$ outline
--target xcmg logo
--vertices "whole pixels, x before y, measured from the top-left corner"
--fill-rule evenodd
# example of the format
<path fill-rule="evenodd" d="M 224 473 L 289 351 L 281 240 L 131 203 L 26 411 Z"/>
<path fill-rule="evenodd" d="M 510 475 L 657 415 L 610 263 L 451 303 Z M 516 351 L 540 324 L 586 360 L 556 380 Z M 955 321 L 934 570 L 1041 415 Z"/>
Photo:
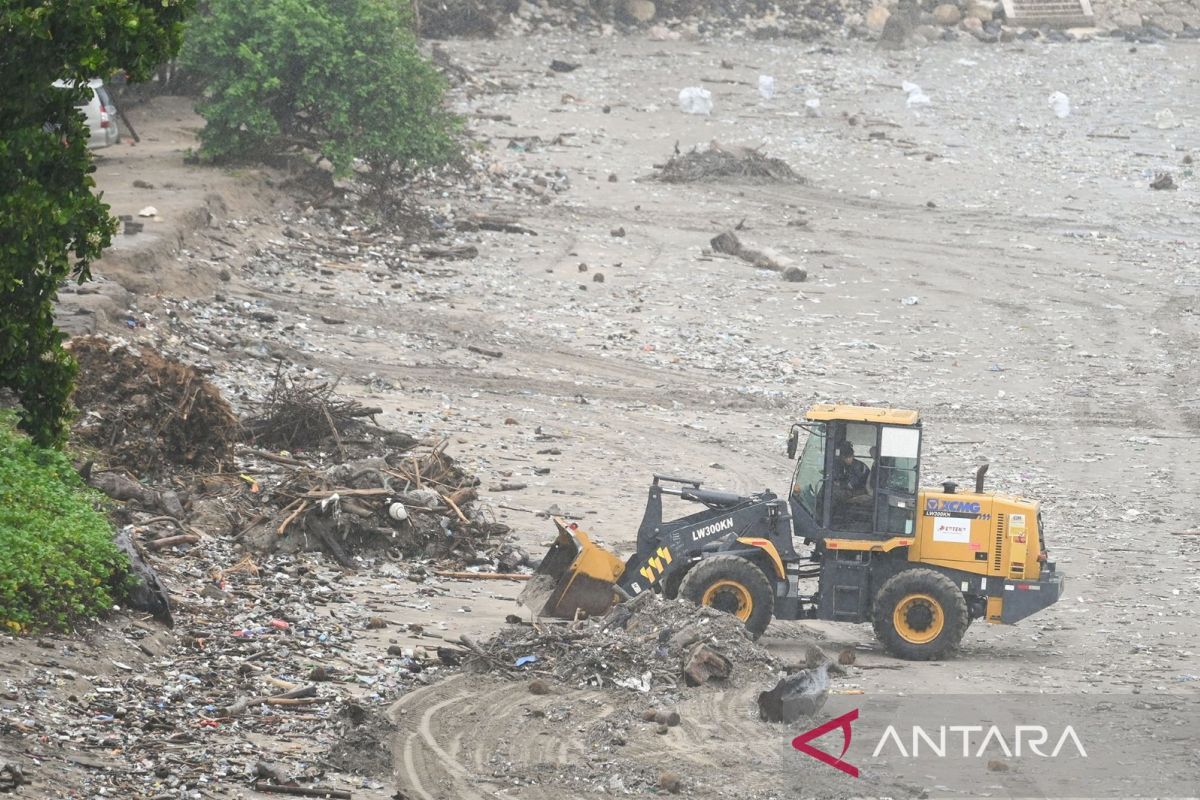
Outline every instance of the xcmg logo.
<path fill-rule="evenodd" d="M 934 498 L 930 498 L 926 500 L 925 509 L 927 513 L 933 513 L 937 512 L 950 513 L 979 514 L 981 509 L 980 503 L 971 501 L 949 500 Z"/>
<path fill-rule="evenodd" d="M 1057 758 L 1065 752 L 1086 759 L 1087 753 L 1080 738 L 1071 725 L 1065 726 L 1056 738 L 1045 725 L 1015 725 L 1010 732 L 995 725 L 944 725 L 928 729 L 919 725 L 908 726 L 904 734 L 895 725 L 889 724 L 879 737 L 870 758 L 889 755 L 910 759 L 923 757 L 942 758 L 988 758 L 996 754 L 995 747 L 1008 758 L 1030 755 L 1045 758 Z M 859 777 L 859 768 L 844 760 L 853 739 L 852 723 L 859 719 L 859 709 L 855 709 L 793 738 L 792 745 L 795 749 L 853 777 Z M 837 756 L 816 747 L 811 742 L 835 730 L 842 732 L 842 748 Z"/>

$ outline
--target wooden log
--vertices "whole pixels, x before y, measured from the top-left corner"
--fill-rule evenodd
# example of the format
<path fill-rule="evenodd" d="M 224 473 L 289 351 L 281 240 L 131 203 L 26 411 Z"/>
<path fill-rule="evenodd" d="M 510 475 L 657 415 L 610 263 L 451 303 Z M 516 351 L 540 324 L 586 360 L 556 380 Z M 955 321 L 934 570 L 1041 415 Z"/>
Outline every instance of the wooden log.
<path fill-rule="evenodd" d="M 303 797 L 318 798 L 328 798 L 332 800 L 352 800 L 352 794 L 348 791 L 335 789 L 330 787 L 307 787 L 271 784 L 256 782 L 251 787 L 256 791 L 269 794 L 279 794 Z"/>
<path fill-rule="evenodd" d="M 478 573 L 440 570 L 434 570 L 434 574 L 441 577 L 446 577 L 455 579 L 472 580 L 497 580 L 526 581 L 530 580 L 532 576 L 528 574 L 516 573 L 505 573 L 483 572 Z"/>
<path fill-rule="evenodd" d="M 311 684 L 281 694 L 269 696 L 260 696 L 239 700 L 222 710 L 223 716 L 230 717 L 238 716 L 251 708 L 266 704 L 277 705 L 289 705 L 288 701 L 315 697 L 317 693 L 317 687 Z"/>
<path fill-rule="evenodd" d="M 144 561 L 128 535 L 128 529 L 122 529 L 115 534 L 114 542 L 129 558 L 131 570 L 138 578 L 138 584 L 128 592 L 129 602 L 133 608 L 151 613 L 154 617 L 168 626 L 173 628 L 173 619 L 168 595 L 152 567 Z"/>
<path fill-rule="evenodd" d="M 181 535 L 167 536 L 152 540 L 146 543 L 146 547 L 152 550 L 158 550 L 177 545 L 195 543 L 199 541 L 201 537 L 197 534 L 179 534 Z"/>
<path fill-rule="evenodd" d="M 271 452 L 259 449 L 247 447 L 239 448 L 244 452 L 271 462 L 287 466 L 310 468 L 315 468 L 312 464 L 301 460 L 276 454 Z"/>
<path fill-rule="evenodd" d="M 180 499 L 174 491 L 158 491 L 150 489 L 123 475 L 114 472 L 88 473 L 84 478 L 89 486 L 97 489 L 113 499 L 124 502 L 135 501 L 146 508 L 159 510 L 175 520 L 182 520 L 186 516 Z"/>

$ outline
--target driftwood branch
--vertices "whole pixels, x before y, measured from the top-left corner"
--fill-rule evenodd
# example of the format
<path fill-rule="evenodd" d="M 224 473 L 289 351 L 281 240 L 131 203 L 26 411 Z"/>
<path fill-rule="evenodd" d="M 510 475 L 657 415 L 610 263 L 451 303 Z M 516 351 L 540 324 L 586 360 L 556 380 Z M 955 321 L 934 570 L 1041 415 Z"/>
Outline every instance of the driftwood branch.
<path fill-rule="evenodd" d="M 185 518 L 185 513 L 179 497 L 174 491 L 159 491 L 148 488 L 125 476 L 114 472 L 88 473 L 85 478 L 88 485 L 102 492 L 111 498 L 122 502 L 135 501 L 147 509 L 158 510 L 177 521 Z"/>
<path fill-rule="evenodd" d="M 240 715 L 249 709 L 266 704 L 271 705 L 301 705 L 295 701 L 309 699 L 316 699 L 317 689 L 316 685 L 307 685 L 284 693 L 268 696 L 259 696 L 240 700 L 222 709 L 222 716 L 233 717 Z"/>

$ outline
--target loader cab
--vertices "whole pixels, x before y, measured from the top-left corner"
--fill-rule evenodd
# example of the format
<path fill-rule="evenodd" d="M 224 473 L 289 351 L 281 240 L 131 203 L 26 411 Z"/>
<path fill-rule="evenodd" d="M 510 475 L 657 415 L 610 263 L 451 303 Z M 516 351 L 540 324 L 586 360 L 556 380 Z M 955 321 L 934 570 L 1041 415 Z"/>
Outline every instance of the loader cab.
<path fill-rule="evenodd" d="M 808 410 L 804 422 L 794 425 L 788 442 L 789 458 L 799 452 L 789 497 L 795 535 L 814 541 L 828 537 L 885 539 L 914 533 L 916 521 L 915 510 L 919 481 L 921 427 L 917 412 L 856 406 L 820 405 Z"/>

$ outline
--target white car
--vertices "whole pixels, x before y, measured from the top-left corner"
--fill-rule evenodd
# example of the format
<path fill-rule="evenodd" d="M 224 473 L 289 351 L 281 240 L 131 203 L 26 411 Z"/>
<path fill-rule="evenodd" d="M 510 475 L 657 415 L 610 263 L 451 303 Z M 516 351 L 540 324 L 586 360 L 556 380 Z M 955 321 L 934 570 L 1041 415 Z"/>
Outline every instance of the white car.
<path fill-rule="evenodd" d="M 92 79 L 87 82 L 91 92 L 87 101 L 75 107 L 84 114 L 90 133 L 89 148 L 99 148 L 114 145 L 120 141 L 120 132 L 117 122 L 117 110 L 101 79 Z M 74 82 L 56 81 L 53 85 L 60 88 L 74 88 Z"/>

